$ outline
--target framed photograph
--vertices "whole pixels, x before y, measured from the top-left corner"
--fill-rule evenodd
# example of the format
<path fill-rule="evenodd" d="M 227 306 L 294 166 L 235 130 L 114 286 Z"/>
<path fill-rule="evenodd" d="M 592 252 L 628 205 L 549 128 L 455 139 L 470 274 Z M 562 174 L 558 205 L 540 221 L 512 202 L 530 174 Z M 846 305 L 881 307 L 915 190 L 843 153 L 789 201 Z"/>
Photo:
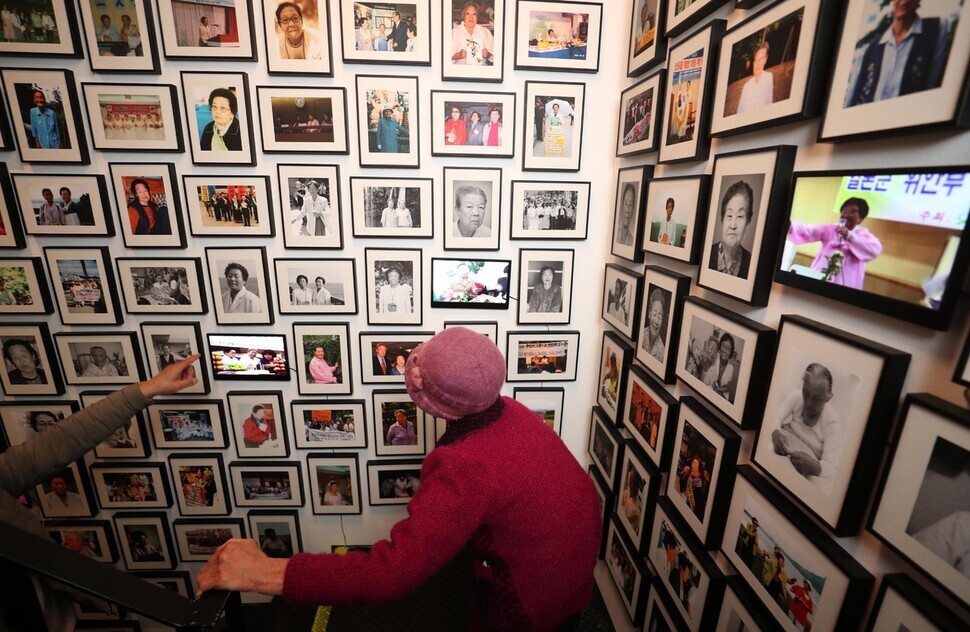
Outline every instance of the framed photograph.
<path fill-rule="evenodd" d="M 667 49 L 665 21 L 667 13 L 667 0 L 637 0 L 632 6 L 631 28 L 628 57 L 627 72 L 628 77 L 638 76 L 665 60 Z"/>
<path fill-rule="evenodd" d="M 93 148 L 102 151 L 130 151 L 133 146 L 137 146 L 139 152 L 184 152 L 184 147 L 181 123 L 178 113 L 176 87 L 168 84 L 144 85 L 93 83 L 81 83 L 90 126 Z"/>
<path fill-rule="evenodd" d="M 602 32 L 602 3 L 562 1 L 554 2 L 521 0 L 516 2 L 515 69 L 551 71 L 596 73 L 599 69 L 600 44 Z"/>
<path fill-rule="evenodd" d="M 695 391 L 706 401 L 743 429 L 751 429 L 760 425 L 768 385 L 762 380 L 752 379 L 752 375 L 764 375 L 773 356 L 776 336 L 775 330 L 704 300 L 690 296 L 685 298 L 677 353 L 676 376 Z"/>
<path fill-rule="evenodd" d="M 755 306 L 766 306 L 770 290 L 774 260 L 771 246 L 777 244 L 783 228 L 783 202 L 787 198 L 790 175 L 794 162 L 796 147 L 783 145 L 774 148 L 717 155 L 714 162 L 713 185 L 701 263 L 697 280 L 698 285 Z"/>
<path fill-rule="evenodd" d="M 564 387 L 514 387 L 513 392 L 513 398 L 540 416 L 544 422 L 557 433 L 561 435 L 564 410 L 565 391 Z"/>
<path fill-rule="evenodd" d="M 3 370 L 0 374 L 0 383 L 6 396 L 39 395 L 60 395 L 64 393 L 64 383 L 61 376 L 61 366 L 54 352 L 54 344 L 48 326 L 42 322 L 32 324 L 0 325 L 0 340 L 2 344 Z"/>
<path fill-rule="evenodd" d="M 963 571 L 960 555 L 952 538 L 958 533 L 967 511 L 966 501 L 970 477 L 967 466 L 970 460 L 970 412 L 929 394 L 907 395 L 896 429 L 892 449 L 878 491 L 868 527 L 871 533 L 922 572 L 924 576 L 965 605 L 970 604 L 970 580 Z"/>
<path fill-rule="evenodd" d="M 234 492 L 234 502 L 237 507 L 302 507 L 304 503 L 304 494 L 302 474 L 299 462 L 275 461 L 267 461 L 257 462 L 248 461 L 229 463 L 229 474 Z"/>
<path fill-rule="evenodd" d="M 276 258 L 274 262 L 276 274 L 278 309 L 281 314 L 358 314 L 358 308 L 356 278 L 356 259 L 290 259 Z"/>
<path fill-rule="evenodd" d="M 197 258 L 163 258 L 155 259 L 133 258 L 117 258 L 116 262 L 127 313 L 180 314 L 204 314 L 208 312 L 206 298 L 202 291 L 203 281 L 201 260 Z"/>
<path fill-rule="evenodd" d="M 109 263 L 110 257 L 108 247 L 78 248 L 66 248 L 44 247 L 44 252 L 62 325 L 116 325 L 122 323 L 121 307 L 116 294 L 117 286 Z"/>
<path fill-rule="evenodd" d="M 23 249 L 26 244 L 26 235 L 19 215 L 16 211 L 18 204 L 13 188 L 9 172 L 5 164 L 0 164 L 0 249 Z M 4 150 L 13 150 L 12 139 L 10 144 Z M 0 117 L 4 117 L 4 108 L 0 106 Z M 4 127 L 0 119 L 0 133 Z"/>
<path fill-rule="evenodd" d="M 891 425 L 884 421 L 892 418 L 896 410 L 897 396 L 902 390 L 910 360 L 909 354 L 796 315 L 783 315 L 779 326 L 778 347 L 766 402 L 764 420 L 760 425 L 751 459 L 773 480 L 786 490 L 839 536 L 855 535 L 863 521 L 866 501 L 874 486 L 881 453 L 864 447 L 886 442 Z"/>
<path fill-rule="evenodd" d="M 511 203 L 510 239 L 515 240 L 527 239 L 532 240 L 546 239 L 563 240 L 585 240 L 588 235 L 590 192 L 590 181 L 573 182 L 512 180 Z"/>
<path fill-rule="evenodd" d="M 287 559 L 298 553 L 303 552 L 303 546 L 301 532 L 299 524 L 299 512 L 295 510 L 266 510 L 254 509 L 247 513 L 250 537 L 258 542 L 261 550 L 269 557 Z"/>
<path fill-rule="evenodd" d="M 175 519 L 172 524 L 181 562 L 205 562 L 215 553 L 219 546 L 234 538 L 245 538 L 245 528 L 243 518 L 231 518 L 215 520 L 207 519 L 183 519 Z"/>
<path fill-rule="evenodd" d="M 168 480 L 162 463 L 129 462 L 114 462 L 109 464 L 96 462 L 89 467 L 97 494 L 99 506 L 103 509 L 133 509 L 166 508 L 172 505 L 172 495 Z"/>
<path fill-rule="evenodd" d="M 404 383 L 404 374 L 406 362 L 415 347 L 431 339 L 435 332 L 400 333 L 396 332 L 363 332 L 359 334 L 362 384 L 371 384 Z M 372 360 L 368 365 L 366 358 Z"/>
<path fill-rule="evenodd" d="M 422 295 L 423 297 L 421 249 L 387 249 L 365 248 L 365 272 L 368 310 L 367 321 L 369 325 L 420 325 L 422 321 Z"/>
<path fill-rule="evenodd" d="M 60 522 L 55 525 L 45 525 L 45 529 L 49 537 L 56 543 L 84 557 L 106 563 L 114 563 L 119 558 L 112 529 L 109 520 L 79 520 L 68 523 Z"/>
<path fill-rule="evenodd" d="M 788 0 L 776 4 L 733 28 L 723 36 L 718 62 L 717 80 L 712 107 L 711 136 L 725 136 L 818 116 L 827 72 L 837 7 L 837 2 L 809 2 L 805 0 Z"/>
<path fill-rule="evenodd" d="M 643 294 L 643 274 L 634 271 L 620 265 L 607 263 L 605 268 L 604 289 L 601 307 L 601 318 L 631 341 L 637 341 L 637 325 L 640 321 L 641 298 Z"/>
<path fill-rule="evenodd" d="M 269 276 L 265 247 L 250 247 L 228 246 L 226 247 L 206 247 L 205 251 L 209 278 L 213 294 L 213 302 L 217 323 L 221 325 L 235 325 L 272 324 L 275 320 L 269 286 Z"/>
<path fill-rule="evenodd" d="M 655 467 L 666 469 L 672 452 L 673 431 L 674 419 L 678 418 L 679 401 L 661 384 L 656 381 L 638 366 L 634 364 L 629 367 L 626 392 L 623 409 L 624 413 L 620 418 L 619 427 L 627 429 L 637 445 Z"/>
<path fill-rule="evenodd" d="M 658 163 L 670 163 L 707 160 L 710 148 L 710 137 L 708 133 L 711 115 L 711 99 L 713 95 L 715 66 L 721 38 L 726 24 L 724 20 L 711 20 L 706 26 L 694 32 L 691 36 L 681 40 L 668 53 L 665 96 L 667 103 L 660 140 Z M 670 13 L 683 4 L 679 2 L 668 2 L 668 35 L 674 35 Z M 703 0 L 692 3 L 691 7 L 715 6 L 724 0 Z"/>
<path fill-rule="evenodd" d="M 643 225 L 643 251 L 654 254 L 691 264 L 699 263 L 707 219 L 711 175 L 706 175 L 649 179 L 646 186 L 646 219 Z"/>
<path fill-rule="evenodd" d="M 786 630 L 795 629 L 791 617 L 792 612 L 813 629 L 860 629 L 875 579 L 857 561 L 802 513 L 749 465 L 740 465 L 728 516 L 721 552 L 769 611 L 776 622 Z M 782 597 L 787 601 L 784 607 L 780 605 Z"/>
<path fill-rule="evenodd" d="M 195 598 L 191 574 L 187 571 L 136 571 L 133 575 L 151 583 L 166 589 L 183 597 L 191 600 Z"/>
<path fill-rule="evenodd" d="M 640 362 L 664 383 L 673 383 L 675 379 L 675 360 L 679 342 L 680 328 L 673 325 L 680 322 L 684 297 L 688 295 L 692 278 L 657 266 L 646 266 L 643 287 L 644 304 L 639 322 L 639 335 L 630 336 L 632 340 L 637 340 L 636 359 Z"/>
<path fill-rule="evenodd" d="M 622 459 L 625 443 L 616 425 L 609 420 L 602 409 L 596 405 L 592 412 L 589 441 L 587 449 L 588 454 L 596 471 L 603 479 L 611 489 L 615 489 L 619 479 L 617 470 Z"/>
<path fill-rule="evenodd" d="M 146 353 L 148 372 L 150 376 L 157 375 L 161 370 L 194 354 L 204 354 L 204 350 L 199 323 L 153 322 L 145 322 L 140 325 Z M 181 394 L 204 394 L 210 392 L 209 376 L 202 359 L 191 363 L 198 381 L 197 385 L 181 390 Z"/>
<path fill-rule="evenodd" d="M 214 379 L 230 381 L 261 381 L 278 383 L 290 380 L 290 369 L 288 363 L 287 337 L 281 334 L 236 334 L 228 335 L 207 333 L 210 368 L 213 372 Z"/>
<path fill-rule="evenodd" d="M 152 452 L 143 416 L 140 412 L 131 417 L 127 423 L 117 427 L 113 434 L 96 446 L 94 450 L 95 457 L 99 459 L 146 459 Z M 80 394 L 81 405 L 85 408 L 111 395 L 115 391 L 85 391 Z"/>
<path fill-rule="evenodd" d="M 362 514 L 362 492 L 357 454 L 338 455 L 317 453 L 310 453 L 307 457 L 307 464 L 310 486 L 310 495 L 313 514 L 318 515 Z"/>
<path fill-rule="evenodd" d="M 419 459 L 398 459 L 391 460 L 367 461 L 369 501 L 370 506 L 389 505 L 407 505 L 420 486 L 423 460 Z"/>
<path fill-rule="evenodd" d="M 619 495 L 615 509 L 617 521 L 626 535 L 634 545 L 634 552 L 639 553 L 645 550 L 647 543 L 647 525 L 651 524 L 653 508 L 657 500 L 661 479 L 660 472 L 648 461 L 644 461 L 631 441 L 627 439 L 627 446 L 623 453 L 619 473 Z"/>
<path fill-rule="evenodd" d="M 158 48 L 151 4 L 145 0 L 127 0 L 111 5 L 93 0 L 79 2 L 84 28 L 84 37 L 89 53 L 88 60 L 93 72 L 134 72 L 160 74 Z"/>
<path fill-rule="evenodd" d="M 54 310 L 51 294 L 44 280 L 42 260 L 38 257 L 17 257 L 13 258 L 0 258 L 0 315 L 27 314 L 51 314 Z"/>
<path fill-rule="evenodd" d="M 344 63 L 394 64 L 420 66 L 431 66 L 431 35 L 428 29 L 431 24 L 431 0 L 413 0 L 409 2 L 363 2 L 356 0 L 339 0 L 340 12 L 340 27 L 343 44 L 342 54 Z"/>
<path fill-rule="evenodd" d="M 501 158 L 514 156 L 515 128 L 515 93 L 448 91 L 431 90 L 432 119 L 432 155 Z M 469 12 L 475 9 L 469 6 Z"/>
<path fill-rule="evenodd" d="M 451 327 L 464 327 L 488 337 L 493 343 L 498 344 L 498 323 L 495 321 L 445 321 L 442 328 L 447 329 Z"/>
<path fill-rule="evenodd" d="M 81 111 L 73 73 L 67 70 L 56 70 L 17 68 L 6 68 L 0 72 L 21 160 L 26 163 L 71 164 L 90 164 L 87 143 L 81 124 Z M 64 6 L 61 0 L 49 0 Z"/>
<path fill-rule="evenodd" d="M 120 385 L 137 383 L 146 378 L 138 351 L 137 334 L 133 332 L 104 333 L 100 332 L 88 332 L 84 333 L 58 333 L 54 335 L 56 345 L 66 377 L 67 385 Z"/>
<path fill-rule="evenodd" d="M 347 103 L 346 89 L 338 87 L 331 88 L 256 86 L 262 137 L 262 146 L 265 153 L 303 153 L 348 154 Z"/>
<path fill-rule="evenodd" d="M 641 165 L 618 169 L 616 195 L 614 199 L 614 211 L 611 247 L 611 253 L 635 263 L 641 263 L 643 259 L 643 232 L 641 228 L 644 224 L 645 192 L 647 184 L 651 179 L 654 170 L 652 165 Z"/>
<path fill-rule="evenodd" d="M 217 4 L 198 0 L 158 0 L 159 23 L 161 31 L 165 57 L 169 59 L 192 59 L 209 61 L 226 60 L 245 60 L 256 61 L 255 33 L 251 0 L 220 0 Z"/>
<path fill-rule="evenodd" d="M 691 3 L 674 1 L 666 4 L 666 35 L 670 38 L 675 37 L 686 31 L 725 4 L 728 0 L 699 0 Z"/>
<path fill-rule="evenodd" d="M 38 433 L 48 429 L 79 410 L 78 402 L 73 400 L 60 402 L 45 400 L 29 401 L 19 400 L 15 402 L 0 402 L 0 420 L 2 424 L 3 438 L 7 447 L 15 446 L 32 438 Z"/>
<path fill-rule="evenodd" d="M 620 520 L 616 517 L 603 525 L 606 532 L 606 545 L 605 558 L 606 566 L 614 583 L 633 626 L 640 627 L 643 623 L 650 576 L 642 559 L 637 552 L 637 547 L 631 545 L 624 535 Z"/>
<path fill-rule="evenodd" d="M 627 157 L 655 151 L 659 148 L 659 125 L 662 114 L 661 105 L 665 102 L 661 92 L 664 85 L 664 70 L 659 70 L 640 82 L 624 90 L 621 94 L 619 114 L 616 157 Z"/>
<path fill-rule="evenodd" d="M 649 590 L 644 618 L 644 623 L 649 631 L 656 632 L 677 630 L 679 620 L 669 613 L 673 611 L 673 602 L 666 593 L 657 589 L 660 581 L 659 577 L 648 574 L 650 584 L 653 590 Z M 719 629 L 718 632 L 725 632 Z"/>
<path fill-rule="evenodd" d="M 669 498 L 659 498 L 649 532 L 647 556 L 657 573 L 659 590 L 668 596 L 683 624 L 693 632 L 712 629 L 717 616 L 724 588 L 724 576 L 710 554 L 706 552 L 677 514 Z"/>
<path fill-rule="evenodd" d="M 576 330 L 567 331 L 507 331 L 507 381 L 575 381 L 578 361 L 580 332 Z"/>
<path fill-rule="evenodd" d="M 502 168 L 468 169 L 464 168 L 444 167 L 444 197 L 443 212 L 444 250 L 498 250 L 500 240 L 499 227 L 501 222 L 502 190 Z"/>
<path fill-rule="evenodd" d="M 602 374 L 597 391 L 597 403 L 611 422 L 618 427 L 622 422 L 622 415 L 628 370 L 633 356 L 633 349 L 612 331 L 604 331 L 603 336 L 599 373 Z"/>
<path fill-rule="evenodd" d="M 295 365 L 298 375 L 298 389 L 301 395 L 348 395 L 353 392 L 351 346 L 349 331 L 349 323 L 293 323 Z"/>
<path fill-rule="evenodd" d="M 377 456 L 425 455 L 427 448 L 427 414 L 412 402 L 406 390 L 375 390 L 372 395 L 373 399 L 375 448 Z"/>
<path fill-rule="evenodd" d="M 120 230 L 127 248 L 186 248 L 184 226 L 174 164 L 170 163 L 153 164 L 139 163 L 109 163 L 110 175 L 119 217 Z"/>
<path fill-rule="evenodd" d="M 519 249 L 519 257 L 518 324 L 569 324 L 571 317 L 574 251 L 565 249 Z"/>
<path fill-rule="evenodd" d="M 181 71 L 181 79 L 186 118 L 193 164 L 200 165 L 234 165 L 255 166 L 256 160 L 253 138 L 253 125 L 248 78 L 247 73 L 216 73 L 193 71 Z M 173 0 L 159 0 L 163 3 Z"/>
<path fill-rule="evenodd" d="M 615 505 L 613 492 L 602 479 L 601 475 L 597 471 L 591 463 L 587 467 L 590 478 L 593 482 L 596 493 L 600 511 L 600 517 L 603 525 L 608 525 Z M 601 540 L 598 556 L 598 559 L 606 559 L 605 556 L 607 537 L 606 529 L 602 529 Z"/>
<path fill-rule="evenodd" d="M 34 488 L 40 507 L 42 515 L 46 518 L 85 518 L 94 515 L 92 502 L 94 494 L 82 461 L 76 461 L 55 471 L 47 478 Z"/>
<path fill-rule="evenodd" d="M 392 76 L 356 75 L 359 163 L 361 167 L 419 168 L 420 163 L 418 76 Z M 340 0 L 343 5 L 356 0 Z M 423 21 L 422 27 L 427 28 L 429 21 Z M 421 0 L 427 4 L 431 0 Z M 355 2 L 358 6 L 364 3 Z"/>
<path fill-rule="evenodd" d="M 960 617 L 941 603 L 909 576 L 904 573 L 890 573 L 882 577 L 875 603 L 866 628 L 866 632 L 882 632 L 893 628 L 915 630 L 932 630 L 940 632 L 956 632 L 965 626 L 966 616 Z"/>
<path fill-rule="evenodd" d="M 224 470 L 222 455 L 217 453 L 185 455 L 170 455 L 168 459 L 175 487 L 175 494 L 180 514 L 184 516 L 203 515 L 229 515 L 231 510 Z"/>
<path fill-rule="evenodd" d="M 233 439 L 237 454 L 241 458 L 281 458 L 289 455 L 289 446 L 283 399 L 281 391 L 250 391 L 230 391 L 227 395 L 227 402 Z"/>
<path fill-rule="evenodd" d="M 228 438 L 223 403 L 221 399 L 211 400 L 189 399 L 167 399 L 162 402 L 153 404 L 147 408 L 155 446 L 159 449 L 220 449 L 228 446 Z"/>
<path fill-rule="evenodd" d="M 442 42 L 442 80 L 486 82 L 501 82 L 503 78 L 504 56 L 505 12 L 506 0 L 486 0 L 471 3 L 464 0 L 441 0 L 443 21 Z"/>
<path fill-rule="evenodd" d="M 113 236 L 115 231 L 109 207 L 105 177 L 101 175 L 66 175 L 14 173 L 12 177 L 25 231 L 29 234 L 64 237 L 93 236 Z"/>
<path fill-rule="evenodd" d="M 948 329 L 963 280 L 959 271 L 966 270 L 970 259 L 970 243 L 966 210 L 970 204 L 970 188 L 963 185 L 970 172 L 969 167 L 914 168 L 887 170 L 795 173 L 786 239 L 779 239 L 779 267 L 774 276 L 777 282 L 933 329 Z M 913 239 L 919 239 L 921 249 L 912 248 Z"/>
<path fill-rule="evenodd" d="M 354 237 L 391 238 L 432 238 L 433 231 L 434 178 L 386 178 L 350 177 L 352 222 Z"/>
<path fill-rule="evenodd" d="M 244 237 L 275 236 L 275 228 L 269 191 L 271 187 L 269 176 L 182 176 L 186 207 L 192 235 L 210 237 Z"/>
<path fill-rule="evenodd" d="M 339 170 L 338 165 L 311 165 L 279 164 L 278 168 L 281 217 L 285 248 L 343 249 L 343 230 Z"/>
<path fill-rule="evenodd" d="M 717 549 L 723 534 L 725 516 L 730 499 L 741 438 L 735 431 L 719 420 L 704 406 L 691 397 L 687 396 L 681 398 L 674 439 L 674 454 L 677 458 L 671 460 L 666 481 L 665 495 L 689 527 L 708 550 Z"/>
<path fill-rule="evenodd" d="M 580 171 L 585 97 L 585 83 L 578 83 L 525 81 L 525 120 L 523 138 L 523 171 Z M 554 3 L 558 6 L 564 3 Z"/>
<path fill-rule="evenodd" d="M 792 596 L 791 603 L 795 608 L 790 613 L 798 612 L 793 622 L 790 615 L 791 628 L 783 627 L 777 623 L 765 605 L 761 603 L 747 583 L 737 575 L 729 575 L 727 579 L 727 583 L 717 623 L 717 632 L 728 632 L 732 630 L 760 630 L 766 632 L 782 632 L 787 629 L 796 629 L 797 619 L 804 612 L 804 623 L 808 624 L 808 606 L 814 607 L 812 596 L 804 590 L 804 582 L 801 586 L 804 599 L 795 597 L 789 588 L 788 594 Z"/>
<path fill-rule="evenodd" d="M 955 368 L 952 381 L 963 386 L 970 387 L 970 334 L 968 334 L 958 361 Z M 0 277 L 3 277 L 3 268 L 0 267 Z M 0 261 L 0 266 L 4 264 Z"/>
<path fill-rule="evenodd" d="M 283 6 L 287 0 L 275 0 L 263 3 L 264 40 L 266 47 L 267 68 L 270 75 L 302 75 L 333 76 L 333 61 L 331 21 L 329 3 L 325 0 L 311 0 L 292 6 Z"/>
<path fill-rule="evenodd" d="M 853 0 L 846 5 L 840 39 L 835 49 L 835 60 L 830 89 L 819 131 L 819 141 L 839 141 L 966 126 L 970 121 L 968 106 L 970 87 L 965 78 L 970 52 L 970 5 L 956 0 L 945 0 L 926 7 L 911 5 L 897 11 L 893 6 L 870 0 Z M 884 54 L 895 28 L 908 29 L 918 20 L 925 26 L 913 39 L 926 53 L 908 60 L 900 76 L 889 79 Z"/>
<path fill-rule="evenodd" d="M 296 400 L 291 402 L 295 444 L 298 449 L 347 449 L 364 448 L 368 445 L 366 429 L 367 424 L 364 400 L 349 400 L 330 399 L 326 400 Z"/>
<path fill-rule="evenodd" d="M 174 569 L 177 564 L 171 531 L 167 525 L 171 522 L 165 512 L 117 512 L 113 516 L 116 531 L 118 535 L 122 557 L 128 570 L 152 571 L 166 569 Z"/>
<path fill-rule="evenodd" d="M 74 4 L 60 0 L 43 0 L 39 3 L 9 4 L 13 9 L 8 20 L 9 29 L 5 29 L 0 40 L 0 54 L 6 56 L 29 57 L 41 56 L 82 58 L 84 53 L 80 43 L 79 22 L 75 12 Z M 33 13 L 40 15 L 39 26 L 34 26 Z M 43 15 L 48 16 L 45 21 Z"/>

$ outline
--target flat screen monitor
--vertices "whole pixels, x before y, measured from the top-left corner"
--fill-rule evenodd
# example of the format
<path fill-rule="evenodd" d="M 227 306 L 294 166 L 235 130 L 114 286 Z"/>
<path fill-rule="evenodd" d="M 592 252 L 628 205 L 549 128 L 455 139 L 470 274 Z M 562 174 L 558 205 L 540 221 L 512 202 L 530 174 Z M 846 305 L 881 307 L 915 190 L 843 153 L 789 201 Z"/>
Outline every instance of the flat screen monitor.
<path fill-rule="evenodd" d="M 291 378 L 285 336 L 276 334 L 207 334 L 209 350 L 209 360 L 214 378 L 225 380 L 244 380 L 287 381 Z"/>

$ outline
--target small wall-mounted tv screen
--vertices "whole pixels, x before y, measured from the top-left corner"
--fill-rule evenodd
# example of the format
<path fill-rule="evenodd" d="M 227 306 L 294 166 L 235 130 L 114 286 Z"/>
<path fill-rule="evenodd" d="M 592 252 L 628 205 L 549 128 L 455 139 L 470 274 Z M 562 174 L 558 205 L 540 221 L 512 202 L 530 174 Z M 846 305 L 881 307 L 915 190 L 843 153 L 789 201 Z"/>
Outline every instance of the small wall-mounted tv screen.
<path fill-rule="evenodd" d="M 481 260 L 432 258 L 431 307 L 481 309 L 509 309 L 509 289 L 511 266 L 511 260 Z"/>
<path fill-rule="evenodd" d="M 290 373 L 285 336 L 273 334 L 207 334 L 210 364 L 215 379 L 233 380 L 238 379 L 277 381 L 289 381 Z"/>
<path fill-rule="evenodd" d="M 967 224 L 970 207 L 970 167 L 896 169 L 870 172 L 811 172 L 795 173 L 788 231 L 781 246 L 776 281 L 942 331 L 948 327 L 970 255 L 967 241 Z"/>

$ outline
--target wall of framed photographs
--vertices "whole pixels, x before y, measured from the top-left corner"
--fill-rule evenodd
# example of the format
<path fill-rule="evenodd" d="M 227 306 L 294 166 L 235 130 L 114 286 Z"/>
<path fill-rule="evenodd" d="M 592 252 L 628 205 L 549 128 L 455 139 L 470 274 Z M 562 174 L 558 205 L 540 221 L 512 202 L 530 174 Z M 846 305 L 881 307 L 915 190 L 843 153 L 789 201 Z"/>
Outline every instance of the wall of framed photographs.
<path fill-rule="evenodd" d="M 604 550 L 630 564 L 599 569 L 617 623 L 646 616 L 715 618 L 736 602 L 746 621 L 774 620 L 752 603 L 753 583 L 722 578 L 744 555 L 723 544 L 753 505 L 769 539 L 790 530 L 791 514 L 769 515 L 765 499 L 812 522 L 799 543 L 848 595 L 868 604 L 865 573 L 905 572 L 945 600 L 917 571 L 921 559 L 897 516 L 862 512 L 881 483 L 881 447 L 897 440 L 883 421 L 901 408 L 901 393 L 927 392 L 958 404 L 969 381 L 966 298 L 938 270 L 943 260 L 967 263 L 954 238 L 963 184 L 969 135 L 951 128 L 966 121 L 967 7 L 949 0 L 924 7 L 953 42 L 941 69 L 903 97 L 882 98 L 850 62 L 868 52 L 848 39 L 830 51 L 841 16 L 838 2 L 705 1 L 540 2 L 432 0 L 203 3 L 131 0 L 107 8 L 93 1 L 8 2 L 0 40 L 2 197 L 0 208 L 0 340 L 25 339 L 0 371 L 4 439 L 15 444 L 39 429 L 188 353 L 202 352 L 199 387 L 153 406 L 129 428 L 59 475 L 77 508 L 44 505 L 51 481 L 37 489 L 48 517 L 68 518 L 98 557 L 155 577 L 199 569 L 208 539 L 247 533 L 277 552 L 369 544 L 386 535 L 413 491 L 422 460 L 444 427 L 409 403 L 395 368 L 414 346 L 444 327 L 464 324 L 492 337 L 509 356 L 506 392 L 541 412 L 579 459 L 604 477 Z M 855 466 L 826 482 L 828 495 L 806 486 L 798 506 L 776 488 L 797 488 L 791 459 L 775 458 L 772 433 L 760 431 L 766 405 L 780 408 L 806 377 L 795 368 L 773 380 L 776 342 L 789 339 L 791 356 L 822 347 L 853 360 L 840 372 L 832 365 L 833 402 L 864 421 L 843 448 Z M 925 218 L 918 207 L 873 207 L 866 226 L 885 231 L 885 257 L 869 266 L 885 281 L 860 295 L 810 275 L 820 248 L 780 237 L 793 220 L 809 226 L 838 215 L 834 200 L 845 192 L 908 186 L 957 201 Z M 701 602 L 675 613 L 664 583 L 649 579 L 657 541 L 671 542 L 704 576 Z M 709 503 L 676 486 L 674 447 L 686 443 L 711 456 Z M 729 331 L 735 334 L 718 379 L 704 379 L 692 343 Z M 636 478 L 646 498 L 666 497 L 659 510 L 614 516 L 626 482 Z M 861 25 L 884 6 L 852 0 L 844 24 Z M 945 429 L 954 412 L 935 401 L 910 405 Z M 630 415 L 646 408 L 657 432 L 627 436 Z M 646 593 L 617 594 L 608 575 L 627 580 L 632 570 Z M 27 378 L 12 356 L 34 355 L 45 379 Z M 718 203 L 739 194 L 750 212 L 741 223 Z M 856 613 L 819 602 L 819 624 Z M 921 604 L 901 587 L 885 597 Z M 664 308 L 648 338 L 654 304 Z M 911 298 L 924 290 L 934 308 Z M 732 460 L 755 463 L 738 474 Z"/>
<path fill-rule="evenodd" d="M 970 393 L 966 392 L 970 316 L 966 198 L 935 187 L 970 174 L 967 125 L 970 14 L 961 2 L 633 1 L 622 3 L 630 18 L 625 52 L 628 74 L 618 90 L 614 221 L 602 300 L 603 357 L 588 445 L 590 471 L 604 504 L 603 562 L 596 575 L 618 629 L 891 629 L 917 621 L 927 629 L 958 629 L 969 616 L 966 570 L 929 538 L 968 508 L 943 496 L 970 493 Z M 886 80 L 880 57 L 886 31 L 897 25 L 902 40 L 916 11 L 928 30 L 940 26 L 952 39 L 934 44 L 940 63 L 920 81 L 915 57 L 896 83 Z M 939 109 L 891 121 L 883 113 L 930 94 L 940 97 Z M 867 219 L 851 218 L 853 197 Z"/>

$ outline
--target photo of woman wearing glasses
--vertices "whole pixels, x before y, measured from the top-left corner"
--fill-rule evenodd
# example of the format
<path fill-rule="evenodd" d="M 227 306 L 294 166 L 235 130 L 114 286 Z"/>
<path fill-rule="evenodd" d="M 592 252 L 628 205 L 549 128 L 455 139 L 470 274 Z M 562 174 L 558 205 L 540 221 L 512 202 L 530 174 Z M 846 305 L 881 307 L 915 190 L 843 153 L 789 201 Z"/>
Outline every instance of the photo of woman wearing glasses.
<path fill-rule="evenodd" d="M 200 146 L 203 151 L 242 151 L 242 143 L 239 118 L 237 118 L 238 102 L 236 95 L 230 90 L 225 88 L 217 88 L 212 90 L 208 98 L 209 109 L 213 120 L 205 126 L 201 134 Z"/>

